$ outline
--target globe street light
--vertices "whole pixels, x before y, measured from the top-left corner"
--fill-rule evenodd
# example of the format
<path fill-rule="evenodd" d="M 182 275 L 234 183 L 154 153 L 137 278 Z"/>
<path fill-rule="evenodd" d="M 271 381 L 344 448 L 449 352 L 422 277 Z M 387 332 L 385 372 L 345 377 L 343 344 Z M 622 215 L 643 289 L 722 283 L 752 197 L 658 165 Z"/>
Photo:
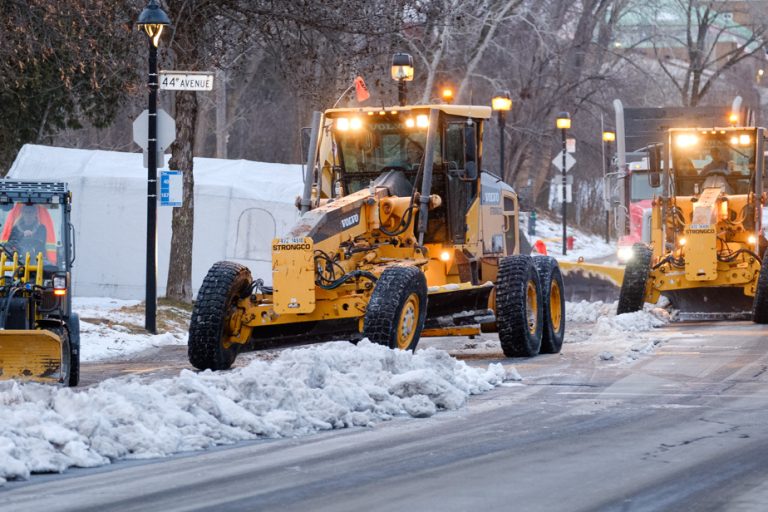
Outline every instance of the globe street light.
<path fill-rule="evenodd" d="M 157 275 L 157 159 L 157 92 L 158 88 L 157 61 L 157 48 L 163 28 L 170 25 L 170 20 L 168 16 L 162 9 L 157 0 L 149 0 L 147 5 L 140 14 L 137 23 L 137 28 L 145 32 L 148 38 L 149 54 L 149 70 L 148 83 L 149 89 L 147 163 L 148 174 L 147 209 L 146 285 L 146 296 L 145 329 L 151 333 L 156 334 L 156 319 L 157 297 L 156 287 Z"/>
<path fill-rule="evenodd" d="M 567 226 L 566 222 L 567 208 L 567 197 L 566 174 L 567 170 L 566 165 L 567 148 L 566 137 L 566 131 L 571 128 L 571 119 L 568 112 L 562 112 L 558 114 L 556 121 L 556 127 L 561 130 L 562 136 L 562 227 L 563 231 L 562 242 L 562 254 L 567 255 Z"/>
<path fill-rule="evenodd" d="M 506 116 L 508 111 L 511 110 L 512 104 L 509 90 L 504 90 L 496 93 L 492 99 L 492 109 L 497 112 L 500 137 L 500 177 L 504 178 L 505 170 L 505 151 L 504 147 L 505 141 L 505 132 Z"/>
<path fill-rule="evenodd" d="M 412 81 L 414 77 L 414 70 L 413 59 L 411 55 L 404 53 L 395 53 L 393 56 L 391 68 L 391 73 L 392 79 L 398 82 L 398 101 L 400 106 L 405 106 L 407 103 L 407 98 L 406 81 Z"/>
<path fill-rule="evenodd" d="M 615 141 L 616 137 L 616 133 L 612 131 L 604 131 L 602 135 L 602 139 L 605 145 L 605 160 L 604 187 L 605 205 L 606 225 L 605 240 L 608 244 L 610 235 L 610 214 L 608 190 L 609 176 L 611 172 L 611 143 Z"/>

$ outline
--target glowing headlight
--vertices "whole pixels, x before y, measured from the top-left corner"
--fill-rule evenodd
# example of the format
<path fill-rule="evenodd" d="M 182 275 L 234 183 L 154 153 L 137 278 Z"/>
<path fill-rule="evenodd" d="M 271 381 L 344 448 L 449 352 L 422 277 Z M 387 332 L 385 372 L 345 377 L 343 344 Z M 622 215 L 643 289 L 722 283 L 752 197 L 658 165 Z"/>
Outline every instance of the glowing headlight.
<path fill-rule="evenodd" d="M 416 126 L 420 128 L 424 128 L 428 127 L 429 123 L 429 118 L 426 114 L 421 114 L 416 116 Z"/>
<path fill-rule="evenodd" d="M 754 245 L 757 241 L 757 239 L 755 235 L 749 235 L 748 239 L 748 243 L 751 245 Z"/>
<path fill-rule="evenodd" d="M 440 260 L 446 262 L 450 260 L 451 255 L 449 251 L 442 251 L 440 255 Z"/>
<path fill-rule="evenodd" d="M 751 138 L 749 134 L 741 134 L 739 137 L 739 143 L 742 145 L 749 145 L 751 141 Z"/>
<path fill-rule="evenodd" d="M 347 118 L 342 117 L 336 119 L 336 129 L 340 131 L 348 131 L 350 128 L 350 120 Z"/>
<path fill-rule="evenodd" d="M 681 237 L 678 241 L 678 245 L 682 247 L 686 245 L 687 241 L 688 240 L 684 237 Z"/>
<path fill-rule="evenodd" d="M 407 128 L 414 128 L 416 124 L 414 119 L 409 117 L 409 118 L 406 119 L 405 124 Z"/>
<path fill-rule="evenodd" d="M 623 263 L 625 263 L 632 259 L 633 255 L 633 251 L 631 246 L 624 246 L 618 248 L 617 254 L 618 260 Z"/>
<path fill-rule="evenodd" d="M 681 134 L 676 137 L 675 143 L 678 147 L 683 148 L 690 147 L 698 144 L 698 137 L 694 134 Z"/>
<path fill-rule="evenodd" d="M 361 129 L 363 125 L 362 120 L 362 119 L 358 117 L 355 117 L 350 120 L 350 129 L 353 130 L 357 130 Z"/>

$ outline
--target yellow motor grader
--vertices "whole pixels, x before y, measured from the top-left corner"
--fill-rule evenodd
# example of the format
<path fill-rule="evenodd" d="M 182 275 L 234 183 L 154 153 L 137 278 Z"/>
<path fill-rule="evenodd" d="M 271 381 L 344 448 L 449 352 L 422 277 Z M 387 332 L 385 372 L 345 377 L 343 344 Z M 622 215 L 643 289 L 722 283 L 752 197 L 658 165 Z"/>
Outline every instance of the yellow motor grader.
<path fill-rule="evenodd" d="M 762 210 L 767 200 L 763 191 L 765 167 L 763 155 L 765 148 L 765 129 L 753 127 L 704 128 L 669 128 L 667 144 L 657 145 L 652 148 L 650 161 L 652 186 L 662 185 L 662 194 L 652 202 L 650 247 L 643 244 L 633 245 L 633 255 L 626 267 L 617 313 L 637 311 L 647 302 L 654 303 L 664 294 L 680 312 L 680 319 L 713 319 L 749 316 L 757 323 L 768 323 L 768 265 L 765 261 L 766 240 L 762 226 Z"/>
<path fill-rule="evenodd" d="M 403 98 L 403 77 L 399 106 L 367 108 L 336 108 L 315 114 L 309 144 L 305 193 L 296 202 L 304 213 L 289 233 L 272 241 L 272 285 L 253 278 L 247 268 L 234 262 L 218 262 L 210 269 L 201 286 L 192 313 L 187 354 L 196 369 L 229 369 L 239 351 L 289 343 L 366 338 L 392 348 L 414 350 L 421 336 L 477 335 L 482 331 L 497 331 L 506 356 L 532 356 L 542 352 L 555 353 L 561 350 L 565 326 L 565 304 L 560 271 L 554 258 L 519 255 L 518 204 L 516 193 L 498 177 L 481 170 L 483 129 L 492 112 L 489 107 L 445 104 L 407 105 Z M 409 75 L 400 68 L 400 77 Z"/>

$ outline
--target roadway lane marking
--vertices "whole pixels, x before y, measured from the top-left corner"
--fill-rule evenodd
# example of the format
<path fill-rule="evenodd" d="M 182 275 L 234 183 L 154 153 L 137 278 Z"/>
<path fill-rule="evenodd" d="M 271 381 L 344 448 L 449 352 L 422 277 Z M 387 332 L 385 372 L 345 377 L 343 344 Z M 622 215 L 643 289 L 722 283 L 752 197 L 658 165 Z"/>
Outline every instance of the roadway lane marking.
<path fill-rule="evenodd" d="M 603 392 L 558 392 L 557 395 L 576 395 L 599 396 L 635 396 L 658 397 L 698 397 L 735 398 L 753 398 L 761 395 L 757 393 L 745 395 L 723 394 L 707 394 L 685 393 L 643 393 L 621 392 L 611 392 L 605 391 Z"/>

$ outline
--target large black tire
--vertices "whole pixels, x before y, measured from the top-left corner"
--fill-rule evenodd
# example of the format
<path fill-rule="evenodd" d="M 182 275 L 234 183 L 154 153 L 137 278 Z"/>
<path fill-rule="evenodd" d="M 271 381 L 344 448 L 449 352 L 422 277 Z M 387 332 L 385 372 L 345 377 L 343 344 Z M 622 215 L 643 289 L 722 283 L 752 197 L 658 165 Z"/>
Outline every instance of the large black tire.
<path fill-rule="evenodd" d="M 70 337 L 68 331 L 63 325 L 56 323 L 57 324 L 46 323 L 44 329 L 56 335 L 60 341 L 62 350 L 61 371 L 60 383 L 71 387 L 74 384 L 70 384 L 72 377 L 72 353 Z M 79 363 L 78 366 L 78 374 L 77 378 L 79 381 Z"/>
<path fill-rule="evenodd" d="M 534 256 L 533 261 L 538 272 L 541 285 L 543 309 L 543 326 L 540 352 L 553 354 L 561 352 L 565 331 L 565 298 L 563 280 L 557 261 L 551 256 Z"/>
<path fill-rule="evenodd" d="M 766 250 L 763 256 L 756 288 L 756 292 L 753 301 L 752 318 L 753 322 L 760 324 L 768 324 L 768 250 Z"/>
<path fill-rule="evenodd" d="M 69 373 L 68 386 L 75 387 L 79 384 L 80 372 L 80 322 L 79 317 L 75 312 L 71 316 L 67 325 L 69 335 L 70 351 L 71 356 L 70 361 L 70 368 Z"/>
<path fill-rule="evenodd" d="M 496 285 L 496 314 L 499 337 L 504 354 L 508 357 L 530 357 L 538 354 L 541 346 L 543 323 L 543 314 L 541 284 L 531 256 L 523 255 L 514 255 L 500 259 L 498 277 Z"/>
<path fill-rule="evenodd" d="M 626 266 L 618 303 L 617 314 L 621 314 L 634 312 L 642 310 L 645 300 L 645 291 L 650 273 L 651 251 L 648 247 L 640 243 L 635 243 L 632 249 L 633 255 Z"/>
<path fill-rule="evenodd" d="M 241 347 L 238 343 L 225 344 L 225 339 L 229 337 L 229 319 L 238 301 L 249 294 L 252 280 L 249 268 L 233 262 L 221 261 L 214 264 L 208 272 L 202 284 L 193 308 L 190 324 L 188 343 L 188 355 L 190 363 L 198 369 L 225 370 L 231 367 Z"/>
<path fill-rule="evenodd" d="M 364 319 L 363 335 L 371 341 L 394 349 L 415 350 L 425 322 L 427 305 L 427 289 L 426 278 L 420 269 L 410 266 L 393 266 L 384 270 L 376 284 L 367 307 Z"/>

